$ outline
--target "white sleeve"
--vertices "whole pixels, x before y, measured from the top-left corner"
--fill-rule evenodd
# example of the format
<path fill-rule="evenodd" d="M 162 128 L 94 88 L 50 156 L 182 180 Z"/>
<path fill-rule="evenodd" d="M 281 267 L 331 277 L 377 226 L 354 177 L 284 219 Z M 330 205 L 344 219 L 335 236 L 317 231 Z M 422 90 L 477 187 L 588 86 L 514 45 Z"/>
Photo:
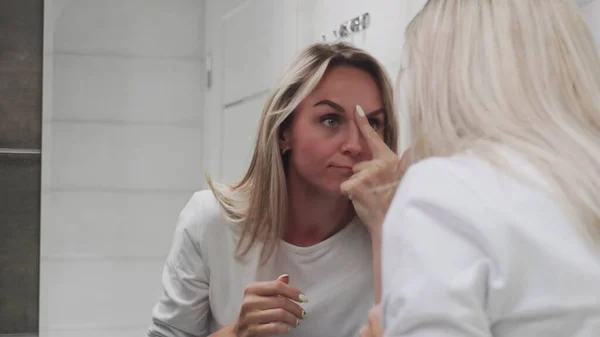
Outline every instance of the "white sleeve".
<path fill-rule="evenodd" d="M 180 214 L 171 249 L 164 267 L 162 276 L 163 294 L 153 309 L 152 323 L 148 333 L 148 337 L 204 337 L 208 335 L 210 311 L 208 294 L 209 288 L 209 278 L 208 269 L 204 264 L 199 245 L 202 233 L 202 221 L 206 221 L 203 216 L 202 201 L 197 193 L 188 203 Z"/>
<path fill-rule="evenodd" d="M 486 309 L 486 299 L 493 261 L 490 257 L 490 250 L 483 223 L 478 223 L 480 219 L 485 218 L 485 211 L 462 180 L 434 161 L 418 163 L 406 173 L 384 222 L 382 248 L 382 312 L 385 337 L 492 337 Z"/>

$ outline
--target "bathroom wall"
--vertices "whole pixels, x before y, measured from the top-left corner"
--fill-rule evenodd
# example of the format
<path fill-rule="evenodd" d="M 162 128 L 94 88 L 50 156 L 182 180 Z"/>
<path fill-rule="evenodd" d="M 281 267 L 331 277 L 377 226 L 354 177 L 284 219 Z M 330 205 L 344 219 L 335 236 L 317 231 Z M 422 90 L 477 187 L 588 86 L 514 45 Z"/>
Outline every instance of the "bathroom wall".
<path fill-rule="evenodd" d="M 40 335 L 46 337 L 124 337 L 143 336 L 150 322 L 152 306 L 161 294 L 161 271 L 172 237 L 178 214 L 192 194 L 203 186 L 202 135 L 204 85 L 203 46 L 203 0 L 146 1 L 142 0 L 45 0 L 43 133 L 41 219 Z"/>
<path fill-rule="evenodd" d="M 600 1 L 596 0 L 579 0 L 581 9 L 582 15 L 589 27 L 595 39 L 597 44 L 600 43 Z"/>
<path fill-rule="evenodd" d="M 0 1 L 0 336 L 18 334 L 22 336 L 37 335 L 38 329 L 39 237 L 40 191 L 40 163 L 42 92 L 42 38 L 43 0 L 21 0 L 19 1 Z"/>

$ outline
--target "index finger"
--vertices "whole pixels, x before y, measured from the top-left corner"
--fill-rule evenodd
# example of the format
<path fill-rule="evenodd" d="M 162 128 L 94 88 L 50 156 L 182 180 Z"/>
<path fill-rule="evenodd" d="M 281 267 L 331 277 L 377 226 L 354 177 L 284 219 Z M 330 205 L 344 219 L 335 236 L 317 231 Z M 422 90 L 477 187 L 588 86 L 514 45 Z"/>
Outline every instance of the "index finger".
<path fill-rule="evenodd" d="M 251 285 L 247 288 L 247 292 L 260 296 L 281 296 L 286 297 L 294 301 L 299 302 L 307 302 L 308 300 L 306 296 L 298 289 L 279 280 L 274 280 L 276 281 L 260 282 Z"/>
<path fill-rule="evenodd" d="M 374 158 L 380 158 L 385 155 L 390 153 L 395 155 L 393 152 L 375 130 L 371 126 L 367 117 L 364 111 L 360 105 L 357 105 L 356 108 L 355 120 L 361 133 L 365 139 L 368 146 L 373 154 Z"/>

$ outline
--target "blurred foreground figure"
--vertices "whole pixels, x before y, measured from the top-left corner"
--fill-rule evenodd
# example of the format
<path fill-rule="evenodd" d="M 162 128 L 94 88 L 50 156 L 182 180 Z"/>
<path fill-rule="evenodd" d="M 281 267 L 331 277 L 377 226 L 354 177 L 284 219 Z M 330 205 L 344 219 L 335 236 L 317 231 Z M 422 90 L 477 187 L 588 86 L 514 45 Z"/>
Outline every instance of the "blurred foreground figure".
<path fill-rule="evenodd" d="M 382 316 L 384 336 L 423 337 L 525 336 L 564 337 L 600 337 L 600 63 L 592 37 L 573 0 L 430 0 L 411 23 L 406 32 L 405 64 L 401 74 L 406 106 L 411 117 L 414 140 L 412 147 L 417 158 L 402 180 L 383 225 L 382 248 Z"/>

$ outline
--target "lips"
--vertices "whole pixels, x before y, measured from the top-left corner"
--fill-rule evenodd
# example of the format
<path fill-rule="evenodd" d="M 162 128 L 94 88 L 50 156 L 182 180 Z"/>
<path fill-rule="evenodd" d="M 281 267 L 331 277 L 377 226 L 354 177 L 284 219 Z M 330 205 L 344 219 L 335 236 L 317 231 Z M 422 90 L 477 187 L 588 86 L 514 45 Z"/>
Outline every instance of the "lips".
<path fill-rule="evenodd" d="M 330 167 L 338 171 L 340 171 L 344 173 L 348 173 L 352 174 L 353 172 L 353 171 L 352 167 L 348 166 L 344 166 L 332 165 Z"/>

